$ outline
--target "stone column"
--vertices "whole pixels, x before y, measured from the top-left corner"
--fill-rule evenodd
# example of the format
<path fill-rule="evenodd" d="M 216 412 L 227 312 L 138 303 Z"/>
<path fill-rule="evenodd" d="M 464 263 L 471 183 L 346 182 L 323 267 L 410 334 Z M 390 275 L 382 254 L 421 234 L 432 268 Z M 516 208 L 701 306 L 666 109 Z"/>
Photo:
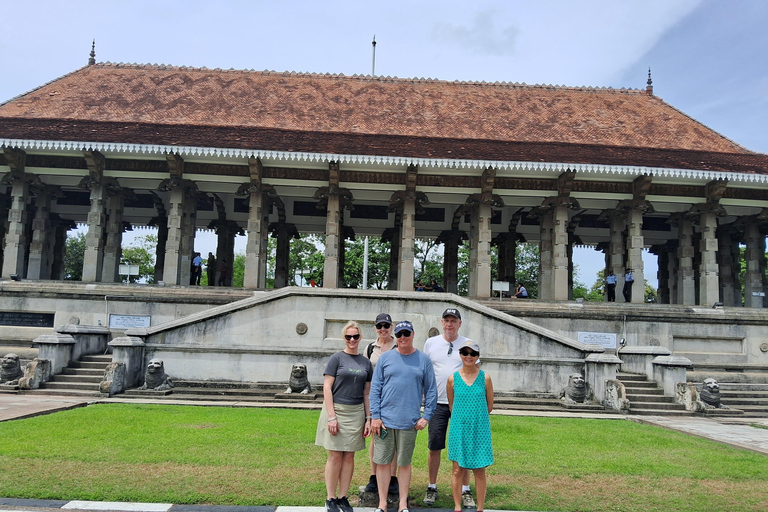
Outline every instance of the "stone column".
<path fill-rule="evenodd" d="M 102 276 L 102 282 L 120 282 L 119 270 L 119 266 L 122 254 L 121 248 L 123 228 L 123 218 L 124 196 L 122 193 L 117 193 L 110 196 L 107 202 L 107 209 L 108 213 L 106 227 L 106 243 L 104 249 Z"/>
<path fill-rule="evenodd" d="M 621 278 L 624 274 L 625 268 L 624 234 L 625 224 L 624 216 L 617 212 L 613 212 L 610 217 L 610 239 L 608 251 L 608 267 L 617 277 L 617 291 L 620 295 L 623 282 Z"/>
<path fill-rule="evenodd" d="M 86 246 L 83 258 L 83 265 L 82 282 L 96 282 L 101 281 L 103 265 L 103 251 L 105 240 L 105 227 L 106 217 L 105 213 L 106 187 L 104 178 L 105 158 L 102 154 L 94 151 L 85 151 L 84 156 L 90 174 L 80 182 L 79 187 L 90 189 L 90 208 L 87 221 L 88 229 L 86 236 Z"/>
<path fill-rule="evenodd" d="M 51 195 L 55 192 L 50 186 L 37 189 L 35 202 L 36 212 L 32 227 L 33 231 L 29 254 L 29 261 L 27 273 L 27 279 L 50 279 L 54 244 L 53 236 L 55 232 L 51 225 L 50 218 Z"/>
<path fill-rule="evenodd" d="M 659 284 L 658 299 L 660 304 L 671 304 L 669 270 L 669 252 L 663 248 L 657 252 L 658 260 L 658 270 L 657 275 Z"/>
<path fill-rule="evenodd" d="M 401 228 L 400 224 L 401 213 L 397 212 L 395 216 L 395 227 L 387 229 L 382 237 L 382 241 L 390 241 L 390 249 L 389 272 L 387 289 L 392 290 L 396 290 L 398 285 L 398 260 L 400 252 L 401 232 Z"/>
<path fill-rule="evenodd" d="M 510 283 L 510 286 L 513 286 L 516 280 L 516 255 L 517 237 L 515 232 L 508 232 L 499 234 L 494 240 L 498 248 L 498 265 L 497 272 L 498 280 Z"/>
<path fill-rule="evenodd" d="M 266 240 L 264 233 L 267 229 L 270 204 L 265 197 L 262 190 L 262 183 L 263 169 L 261 161 L 256 157 L 249 159 L 250 183 L 246 184 L 242 191 L 238 191 L 240 195 L 249 195 L 249 214 L 246 229 L 246 251 L 244 275 L 244 288 L 266 288 L 266 249 L 261 247 Z"/>
<path fill-rule="evenodd" d="M 670 304 L 681 304 L 681 300 L 679 288 L 679 262 L 677 249 L 670 247 L 667 258 L 668 262 L 667 268 L 668 276 L 668 281 Z M 673 245 L 677 246 L 677 241 L 674 241 Z"/>
<path fill-rule="evenodd" d="M 288 275 L 290 252 L 290 240 L 292 235 L 290 228 L 295 231 L 295 226 L 281 221 L 270 226 L 272 234 L 277 240 L 275 270 L 274 287 L 277 288 L 288 286 L 290 277 Z"/>
<path fill-rule="evenodd" d="M 168 217 L 165 215 L 154 217 L 152 225 L 156 226 L 158 231 L 157 234 L 156 256 L 154 278 L 154 282 L 156 283 L 164 280 L 164 274 L 165 260 L 168 236 Z"/>
<path fill-rule="evenodd" d="M 400 230 L 400 234 L 398 270 L 398 290 L 403 291 L 413 291 L 414 279 L 414 254 L 415 232 L 415 214 L 416 202 L 414 198 L 406 197 L 402 203 L 402 226 Z"/>
<path fill-rule="evenodd" d="M 677 253 L 678 259 L 678 303 L 685 305 L 696 305 L 693 263 L 694 250 L 692 238 L 692 225 L 689 220 L 681 219 L 678 224 L 678 233 L 679 245 Z"/>
<path fill-rule="evenodd" d="M 66 242 L 68 230 L 73 227 L 76 227 L 73 222 L 57 219 L 53 224 L 54 235 L 53 236 L 53 247 L 51 261 L 51 279 L 56 280 L 63 280 L 65 276 L 65 271 L 64 262 L 66 250 Z"/>
<path fill-rule="evenodd" d="M 340 232 L 340 221 L 342 213 L 340 206 L 340 199 L 338 195 L 328 195 L 326 225 L 325 233 L 326 237 L 325 255 L 323 285 L 324 288 L 338 288 L 339 261 L 339 253 L 341 233 Z"/>
<path fill-rule="evenodd" d="M 473 206 L 470 216 L 470 231 L 469 235 L 470 245 L 469 272 L 468 293 L 470 297 L 490 297 L 491 287 L 490 249 L 491 233 L 490 223 L 491 209 L 490 204 L 479 203 Z"/>
<path fill-rule="evenodd" d="M 554 278 L 553 273 L 553 215 L 551 212 L 543 215 L 540 221 L 540 255 L 539 278 L 539 298 L 545 300 L 551 300 L 554 298 L 553 289 L 553 284 Z"/>
<path fill-rule="evenodd" d="M 644 303 L 645 299 L 644 294 L 645 293 L 644 264 L 642 257 L 642 253 L 644 246 L 644 239 L 642 231 L 642 218 L 643 210 L 637 208 L 629 210 L 627 217 L 627 266 L 631 268 L 633 273 L 634 281 L 632 288 L 632 303 Z"/>
<path fill-rule="evenodd" d="M 440 236 L 440 240 L 444 245 L 444 263 L 443 267 L 444 277 L 444 287 L 447 292 L 458 294 L 458 254 L 460 245 L 466 238 L 466 234 L 458 229 L 443 231 Z"/>
<path fill-rule="evenodd" d="M 568 217 L 567 206 L 563 205 L 556 206 L 552 214 L 553 229 L 552 234 L 552 269 L 551 298 L 555 300 L 568 300 L 569 292 L 569 274 L 568 243 Z"/>
<path fill-rule="evenodd" d="M 28 183 L 23 180 L 16 179 L 12 181 L 11 196 L 12 202 L 8 214 L 8 221 L 5 240 L 2 277 L 8 278 L 12 273 L 25 278 L 25 264 L 28 243 L 27 236 L 27 202 L 29 195 Z"/>
<path fill-rule="evenodd" d="M 740 286 L 737 286 L 738 282 L 738 275 L 734 271 L 738 261 L 739 256 L 738 247 L 738 240 L 733 239 L 731 230 L 721 226 L 717 232 L 718 250 L 717 257 L 719 265 L 720 283 L 720 297 L 725 306 L 735 307 L 736 306 L 741 306 L 741 297 Z M 735 259 L 734 256 L 734 244 L 735 248 Z"/>
<path fill-rule="evenodd" d="M 765 237 L 760 233 L 760 229 L 756 222 L 749 222 L 745 228 L 745 236 L 746 250 L 745 254 L 746 266 L 746 271 L 744 287 L 744 307 L 763 308 L 763 299 L 762 295 L 763 291 L 761 271 L 761 260 L 765 260 Z"/>
<path fill-rule="evenodd" d="M 710 212 L 701 214 L 700 221 L 701 238 L 700 245 L 701 260 L 699 269 L 700 281 L 700 292 L 699 305 L 711 306 L 716 302 L 720 301 L 719 280 L 719 271 L 717 261 L 717 255 L 718 241 L 716 237 L 717 222 L 715 213 Z"/>

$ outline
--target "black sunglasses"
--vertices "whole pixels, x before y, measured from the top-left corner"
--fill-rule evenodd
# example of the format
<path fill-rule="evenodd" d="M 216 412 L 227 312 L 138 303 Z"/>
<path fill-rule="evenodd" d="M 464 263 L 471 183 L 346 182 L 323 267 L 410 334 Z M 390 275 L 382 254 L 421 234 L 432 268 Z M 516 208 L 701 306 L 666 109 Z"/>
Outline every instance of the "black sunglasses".
<path fill-rule="evenodd" d="M 411 335 L 411 331 L 403 330 L 405 331 L 401 331 L 395 334 L 396 337 L 399 338 L 404 337 L 402 336 L 408 337 Z"/>
<path fill-rule="evenodd" d="M 479 356 L 479 352 L 472 351 L 468 349 L 463 349 L 458 353 L 463 356 L 470 356 L 475 357 Z"/>
<path fill-rule="evenodd" d="M 352 340 L 352 339 L 356 340 L 360 338 L 360 334 L 354 334 L 352 335 L 346 335 L 343 337 L 347 340 Z"/>
<path fill-rule="evenodd" d="M 384 322 L 386 323 L 380 323 L 375 325 L 376 329 L 382 329 L 382 328 L 386 329 L 390 328 L 391 325 L 392 324 Z"/>

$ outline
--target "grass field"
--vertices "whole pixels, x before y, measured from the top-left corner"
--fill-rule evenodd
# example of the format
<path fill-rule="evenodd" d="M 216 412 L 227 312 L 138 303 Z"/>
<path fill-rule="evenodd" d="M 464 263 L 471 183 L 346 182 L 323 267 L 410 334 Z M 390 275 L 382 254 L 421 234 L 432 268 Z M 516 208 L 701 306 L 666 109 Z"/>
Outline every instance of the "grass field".
<path fill-rule="evenodd" d="M 0 423 L 0 493 L 1 497 L 217 504 L 322 506 L 325 494 L 322 470 L 327 453 L 313 442 L 319 411 L 122 404 L 101 404 L 34 418 Z M 517 510 L 666 512 L 685 511 L 768 511 L 768 457 L 646 425 L 627 421 L 491 416 L 496 463 L 488 469 L 489 490 L 486 508 Z M 421 433 L 414 456 L 414 471 L 410 493 L 419 507 L 426 484 L 426 433 Z M 436 507 L 452 508 L 449 492 L 450 463 L 444 458 L 438 483 L 441 492 Z M 369 472 L 367 452 L 357 453 L 353 489 L 367 482 Z"/>

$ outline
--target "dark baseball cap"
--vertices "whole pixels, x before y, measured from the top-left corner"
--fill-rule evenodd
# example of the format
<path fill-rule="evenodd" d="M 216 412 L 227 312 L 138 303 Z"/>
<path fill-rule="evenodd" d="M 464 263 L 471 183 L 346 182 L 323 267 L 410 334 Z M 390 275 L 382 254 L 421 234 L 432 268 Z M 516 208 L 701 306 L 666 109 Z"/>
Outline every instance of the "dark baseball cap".
<path fill-rule="evenodd" d="M 395 335 L 402 331 L 407 331 L 414 332 L 414 329 L 412 323 L 408 321 L 401 321 L 396 324 L 394 331 Z"/>
<path fill-rule="evenodd" d="M 458 310 L 454 308 L 448 308 L 442 313 L 442 318 L 444 318 L 448 316 L 452 316 L 460 320 L 461 320 L 461 316 Z"/>
<path fill-rule="evenodd" d="M 381 313 L 379 314 L 378 314 L 374 323 L 374 324 L 387 323 L 392 324 L 393 322 L 390 315 L 387 313 Z"/>

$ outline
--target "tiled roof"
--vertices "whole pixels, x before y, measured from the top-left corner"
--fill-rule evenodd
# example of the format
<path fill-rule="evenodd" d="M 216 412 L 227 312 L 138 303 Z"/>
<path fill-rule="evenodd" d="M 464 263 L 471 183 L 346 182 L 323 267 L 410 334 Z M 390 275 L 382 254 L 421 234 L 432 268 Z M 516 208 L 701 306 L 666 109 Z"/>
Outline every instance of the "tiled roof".
<path fill-rule="evenodd" d="M 150 65 L 104 64 L 87 66 L 0 105 L 0 138 L 55 138 L 125 142 L 174 144 L 174 137 L 184 144 L 229 147 L 255 146 L 264 149 L 337 152 L 345 147 L 369 153 L 379 140 L 387 153 L 415 154 L 430 150 L 419 146 L 419 139 L 439 150 L 441 158 L 489 158 L 483 151 L 525 153 L 525 148 L 551 148 L 557 154 L 581 151 L 574 144 L 593 153 L 603 147 L 610 152 L 653 150 L 657 153 L 685 153 L 683 160 L 710 153 L 727 153 L 731 158 L 765 161 L 765 155 L 754 154 L 644 91 L 497 83 L 493 84 L 382 77 L 220 70 Z M 92 133 L 76 133 L 87 126 Z M 264 147 L 266 143 L 289 147 Z"/>

